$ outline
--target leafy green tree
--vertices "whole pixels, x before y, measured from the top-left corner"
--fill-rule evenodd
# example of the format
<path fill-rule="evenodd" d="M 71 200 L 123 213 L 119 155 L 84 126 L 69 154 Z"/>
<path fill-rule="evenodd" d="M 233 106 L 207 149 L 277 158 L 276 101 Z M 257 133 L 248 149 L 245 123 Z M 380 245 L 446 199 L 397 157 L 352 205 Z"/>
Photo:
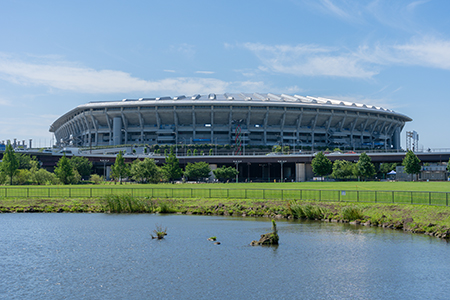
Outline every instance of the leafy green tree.
<path fill-rule="evenodd" d="M 15 175 L 19 167 L 19 164 L 13 148 L 11 144 L 8 144 L 5 149 L 3 156 L 2 162 L 0 166 L 1 171 L 7 176 L 8 176 L 10 181 L 10 185 L 14 184 L 13 183 L 13 178 Z"/>
<path fill-rule="evenodd" d="M 23 185 L 28 183 L 28 184 L 32 182 L 32 175 L 30 171 L 31 170 L 23 169 L 18 169 L 16 174 L 14 177 L 13 184 L 16 185 Z"/>
<path fill-rule="evenodd" d="M 57 177 L 53 173 L 46 171 L 48 170 L 42 169 L 33 168 L 30 170 L 32 177 L 32 181 L 37 184 L 39 185 L 52 184 L 56 183 L 56 181 Z"/>
<path fill-rule="evenodd" d="M 198 150 L 196 149 L 194 149 L 193 154 L 193 156 L 197 156 L 198 154 Z"/>
<path fill-rule="evenodd" d="M 92 169 L 92 164 L 87 158 L 79 156 L 75 156 L 70 159 L 70 162 L 73 168 L 77 170 L 81 177 L 86 179 L 90 176 Z"/>
<path fill-rule="evenodd" d="M 183 174 L 182 170 L 179 165 L 179 161 L 172 149 L 170 153 L 166 158 L 165 156 L 165 163 L 162 168 L 166 175 L 168 180 L 172 181 L 173 180 L 181 178 L 182 174 Z"/>
<path fill-rule="evenodd" d="M 187 156 L 191 156 L 192 152 L 191 149 L 188 149 L 187 152 Z"/>
<path fill-rule="evenodd" d="M 365 180 L 374 176 L 376 173 L 375 167 L 371 161 L 371 159 L 364 151 L 360 156 L 355 168 L 355 175 L 361 177 Z"/>
<path fill-rule="evenodd" d="M 89 180 L 95 184 L 99 184 L 103 181 L 103 177 L 97 174 L 93 174 L 91 175 Z"/>
<path fill-rule="evenodd" d="M 278 153 L 282 151 L 282 149 L 280 145 L 274 145 L 272 148 L 272 152 Z"/>
<path fill-rule="evenodd" d="M 69 184 L 74 182 L 75 180 L 75 171 L 66 155 L 64 154 L 59 160 L 55 169 L 54 172 L 61 182 L 61 183 L 65 184 Z M 78 172 L 77 173 L 79 176 Z"/>
<path fill-rule="evenodd" d="M 354 174 L 354 172 L 355 164 L 352 162 L 344 160 L 335 160 L 333 164 L 332 170 L 333 170 L 331 175 L 333 178 L 340 179 L 346 179 L 351 178 Z"/>
<path fill-rule="evenodd" d="M 114 179 L 118 179 L 120 184 L 122 183 L 122 179 L 127 177 L 129 174 L 129 168 L 127 164 L 126 165 L 125 160 L 123 156 L 122 151 L 119 151 L 118 155 L 116 157 L 115 163 L 111 168 L 111 174 Z"/>
<path fill-rule="evenodd" d="M 212 156 L 213 154 L 213 149 L 210 149 L 209 152 L 209 156 Z"/>
<path fill-rule="evenodd" d="M 221 181 L 231 180 L 235 178 L 238 173 L 238 172 L 236 169 L 236 168 L 230 166 L 230 167 L 223 166 L 214 170 L 213 171 L 214 176 Z"/>
<path fill-rule="evenodd" d="M 184 174 L 188 179 L 193 180 L 198 180 L 209 177 L 210 175 L 211 169 L 208 163 L 204 162 L 199 162 L 195 163 L 188 163 L 185 170 Z"/>
<path fill-rule="evenodd" d="M 382 163 L 379 168 L 380 172 L 384 176 L 388 173 L 396 169 L 397 165 L 397 163 Z"/>
<path fill-rule="evenodd" d="M 312 161 L 311 163 L 314 174 L 315 174 L 322 177 L 322 176 L 326 176 L 332 173 L 332 163 L 322 152 L 318 152 Z"/>
<path fill-rule="evenodd" d="M 450 172 L 450 158 L 447 164 L 447 171 Z"/>
<path fill-rule="evenodd" d="M 34 163 L 37 163 L 36 158 L 26 154 L 22 153 L 15 153 L 16 159 L 18 163 L 18 169 L 24 169 L 29 170 L 33 167 Z"/>
<path fill-rule="evenodd" d="M 419 174 L 421 170 L 420 159 L 415 155 L 413 151 L 409 150 L 408 150 L 402 162 L 402 164 L 406 173 L 414 175 L 415 174 Z"/>
<path fill-rule="evenodd" d="M 140 182 L 148 182 L 155 183 L 159 182 L 162 177 L 161 170 L 156 164 L 153 159 L 146 158 L 142 161 L 137 159 L 132 163 L 131 167 L 130 174 L 133 180 Z"/>

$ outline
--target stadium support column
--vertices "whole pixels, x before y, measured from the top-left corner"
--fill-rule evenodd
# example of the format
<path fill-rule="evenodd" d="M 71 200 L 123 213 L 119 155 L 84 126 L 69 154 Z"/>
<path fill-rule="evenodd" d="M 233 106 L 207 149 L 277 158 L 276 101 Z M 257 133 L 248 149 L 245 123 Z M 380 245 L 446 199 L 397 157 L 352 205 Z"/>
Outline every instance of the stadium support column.
<path fill-rule="evenodd" d="M 392 139 L 393 148 L 396 150 L 399 150 L 400 148 L 400 127 L 396 127 L 393 134 Z"/>
<path fill-rule="evenodd" d="M 119 115 L 118 117 L 114 117 L 113 122 L 113 144 L 114 146 L 119 145 L 121 144 L 122 138 L 122 119 Z"/>
<path fill-rule="evenodd" d="M 303 163 L 296 163 L 295 166 L 295 170 L 296 182 L 302 182 L 306 180 L 306 173 L 305 164 Z"/>

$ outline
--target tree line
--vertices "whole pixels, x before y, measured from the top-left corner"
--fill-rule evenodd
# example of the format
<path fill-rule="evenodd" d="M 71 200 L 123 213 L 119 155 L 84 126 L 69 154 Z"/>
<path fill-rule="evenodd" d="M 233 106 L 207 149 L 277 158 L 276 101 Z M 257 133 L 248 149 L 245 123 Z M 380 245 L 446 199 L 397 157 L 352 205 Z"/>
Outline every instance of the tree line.
<path fill-rule="evenodd" d="M 92 164 L 87 158 L 77 156 L 69 158 L 64 155 L 58 161 L 53 173 L 48 171 L 41 167 L 41 163 L 34 157 L 21 153 L 16 153 L 11 145 L 8 144 L 3 155 L 3 159 L 0 163 L 0 184 L 19 185 L 27 184 L 46 185 L 69 184 L 76 184 L 84 180 L 94 183 L 98 183 L 105 179 L 97 174 L 92 174 Z M 186 180 L 197 181 L 210 177 L 211 169 L 207 162 L 188 163 L 184 171 L 179 165 L 179 161 L 174 153 L 172 148 L 169 154 L 166 155 L 165 164 L 158 167 L 153 159 L 146 158 L 142 160 L 137 159 L 131 163 L 125 163 L 122 151 L 117 155 L 116 160 L 111 169 L 111 177 L 120 184 L 125 178 L 139 183 L 149 183 L 168 182 L 180 179 Z M 223 182 L 234 178 L 239 172 L 232 167 L 227 167 L 223 166 L 212 171 L 215 177 Z"/>
<path fill-rule="evenodd" d="M 363 153 L 359 156 L 359 160 L 355 163 L 350 161 L 342 160 L 338 160 L 331 162 L 322 152 L 318 152 L 312 162 L 312 167 L 314 174 L 321 177 L 330 176 L 333 178 L 341 180 L 349 180 L 358 178 L 363 180 L 372 179 L 377 173 L 377 169 L 372 162 L 370 157 L 365 153 Z M 421 169 L 421 160 L 410 150 L 408 150 L 402 162 L 405 172 L 408 174 L 416 175 L 420 173 Z M 395 169 L 399 165 L 396 163 L 381 163 L 378 168 L 378 172 L 384 175 Z M 450 159 L 446 169 L 450 172 Z"/>

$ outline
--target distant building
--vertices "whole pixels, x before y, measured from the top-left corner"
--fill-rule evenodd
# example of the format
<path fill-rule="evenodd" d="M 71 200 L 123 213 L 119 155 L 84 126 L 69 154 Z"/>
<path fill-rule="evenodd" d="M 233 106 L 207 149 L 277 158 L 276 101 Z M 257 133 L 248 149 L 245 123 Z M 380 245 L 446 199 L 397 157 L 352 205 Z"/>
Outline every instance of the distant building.
<path fill-rule="evenodd" d="M 447 164 L 431 164 L 427 166 L 422 166 L 422 167 L 417 180 L 428 181 L 426 180 L 435 181 L 444 181 L 448 179 Z M 396 166 L 396 180 L 401 181 L 412 181 L 413 177 L 411 174 L 407 174 L 404 170 L 404 166 Z M 414 175 L 414 181 L 416 179 Z"/>
<path fill-rule="evenodd" d="M 409 117 L 385 108 L 317 97 L 280 94 L 239 93 L 233 94 L 218 94 L 134 99 L 125 99 L 121 101 L 92 102 L 78 106 L 60 117 L 50 126 L 50 132 L 53 132 L 59 145 L 90 146 L 98 146 L 132 144 L 176 144 L 263 145 L 267 146 L 280 145 L 316 148 L 316 147 L 374 149 L 400 149 L 400 134 L 406 122 L 412 121 Z"/>

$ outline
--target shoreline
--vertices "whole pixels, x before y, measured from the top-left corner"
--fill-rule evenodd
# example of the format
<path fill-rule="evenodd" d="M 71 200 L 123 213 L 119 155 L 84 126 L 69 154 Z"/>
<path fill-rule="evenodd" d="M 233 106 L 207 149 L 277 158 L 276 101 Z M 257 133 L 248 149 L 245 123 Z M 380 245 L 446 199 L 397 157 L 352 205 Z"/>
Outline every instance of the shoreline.
<path fill-rule="evenodd" d="M 26 199 L 0 200 L 0 213 L 147 213 L 163 213 L 228 216 L 249 217 L 263 217 L 277 219 L 307 219 L 325 222 L 342 223 L 365 226 L 376 226 L 389 229 L 395 229 L 413 233 L 424 234 L 442 239 L 450 239 L 450 207 L 420 205 L 341 202 L 293 201 L 278 201 L 238 199 L 194 199 L 178 200 L 170 199 L 128 198 L 127 206 L 118 211 L 107 204 L 104 199 Z M 294 210 L 294 205 L 307 209 L 318 210 L 323 214 L 299 217 Z M 349 208 L 359 211 L 359 216 L 353 219 L 345 217 L 344 210 Z M 140 201 L 141 207 L 132 207 L 129 200 L 134 201 Z M 146 206 L 141 206 L 144 201 Z"/>

